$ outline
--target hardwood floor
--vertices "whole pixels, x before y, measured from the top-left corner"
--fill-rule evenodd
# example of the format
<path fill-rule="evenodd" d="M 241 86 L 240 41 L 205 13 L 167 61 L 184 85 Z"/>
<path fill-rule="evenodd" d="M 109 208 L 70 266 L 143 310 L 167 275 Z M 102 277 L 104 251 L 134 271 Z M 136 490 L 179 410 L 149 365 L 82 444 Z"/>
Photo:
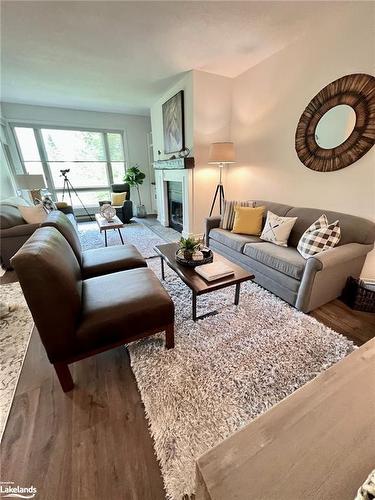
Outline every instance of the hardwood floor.
<path fill-rule="evenodd" d="M 353 341 L 357 345 L 361 345 L 375 336 L 375 314 L 362 312 L 353 310 L 347 306 L 340 300 L 335 300 L 309 313 L 319 321 L 337 332 L 342 334 Z"/>
<path fill-rule="evenodd" d="M 1 453 L 1 481 L 12 481 L 21 486 L 35 485 L 42 500 L 157 500 L 165 498 L 162 480 L 144 415 L 143 405 L 130 366 L 127 351 L 122 347 L 93 357 L 71 365 L 72 374 L 78 386 L 68 394 L 63 393 L 48 361 L 36 331 L 34 330 L 4 435 Z"/>
<path fill-rule="evenodd" d="M 1 481 L 12 481 L 21 486 L 36 486 L 39 498 L 47 500 L 156 500 L 165 498 L 162 479 L 144 414 L 143 406 L 130 365 L 127 350 L 123 347 L 95 356 L 70 366 L 77 385 L 72 392 L 64 394 L 60 388 L 54 371 L 48 361 L 36 331 L 34 330 L 22 371 L 3 440 L 1 452 Z M 375 315 L 352 311 L 339 301 L 335 300 L 312 313 L 315 318 L 360 344 L 375 336 Z M 14 281 L 16 277 L 7 273 L 0 279 L 1 283 Z"/>

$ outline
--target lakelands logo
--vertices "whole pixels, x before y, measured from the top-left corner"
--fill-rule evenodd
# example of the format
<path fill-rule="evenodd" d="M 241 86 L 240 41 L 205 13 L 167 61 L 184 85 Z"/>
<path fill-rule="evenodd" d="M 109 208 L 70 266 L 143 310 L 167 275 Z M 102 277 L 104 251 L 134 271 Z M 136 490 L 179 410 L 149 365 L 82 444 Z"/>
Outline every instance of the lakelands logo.
<path fill-rule="evenodd" d="M 14 487 L 14 482 L 0 482 L 0 498 L 14 498 L 27 499 L 31 499 L 35 497 L 37 493 L 37 489 L 33 486 L 26 487 L 22 487 L 18 485 Z"/>

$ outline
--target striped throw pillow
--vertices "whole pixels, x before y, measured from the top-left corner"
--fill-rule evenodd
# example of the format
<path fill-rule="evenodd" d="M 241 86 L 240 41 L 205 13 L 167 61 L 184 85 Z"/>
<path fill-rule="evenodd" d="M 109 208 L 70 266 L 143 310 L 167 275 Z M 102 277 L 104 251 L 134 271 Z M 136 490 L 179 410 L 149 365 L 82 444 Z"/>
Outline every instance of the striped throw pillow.
<path fill-rule="evenodd" d="M 237 206 L 244 207 L 250 207 L 255 208 L 255 201 L 250 200 L 244 201 L 228 200 L 224 200 L 224 207 L 223 214 L 221 220 L 220 227 L 223 229 L 230 230 L 230 232 L 233 228 L 235 216 L 235 212 L 234 208 Z"/>

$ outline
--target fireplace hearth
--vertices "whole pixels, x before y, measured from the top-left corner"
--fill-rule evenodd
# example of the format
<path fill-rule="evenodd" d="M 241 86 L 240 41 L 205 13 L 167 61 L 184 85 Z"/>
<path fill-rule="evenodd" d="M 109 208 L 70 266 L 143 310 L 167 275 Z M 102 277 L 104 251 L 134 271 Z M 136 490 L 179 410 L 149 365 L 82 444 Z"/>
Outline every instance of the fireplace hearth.
<path fill-rule="evenodd" d="M 183 202 L 182 183 L 175 181 L 167 181 L 168 203 L 168 210 L 169 226 L 181 233 L 183 229 Z"/>

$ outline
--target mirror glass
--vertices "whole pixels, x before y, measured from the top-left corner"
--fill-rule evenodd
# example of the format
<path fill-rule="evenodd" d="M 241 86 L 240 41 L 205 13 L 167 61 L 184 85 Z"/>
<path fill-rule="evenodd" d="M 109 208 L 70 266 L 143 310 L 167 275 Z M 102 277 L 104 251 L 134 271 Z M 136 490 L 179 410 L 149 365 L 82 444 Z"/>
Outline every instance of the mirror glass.
<path fill-rule="evenodd" d="M 353 108 L 347 105 L 339 105 L 332 108 L 324 114 L 318 123 L 315 132 L 315 138 L 317 143 L 321 148 L 330 149 L 337 147 L 348 139 L 354 129 L 356 122 L 356 114 Z"/>

